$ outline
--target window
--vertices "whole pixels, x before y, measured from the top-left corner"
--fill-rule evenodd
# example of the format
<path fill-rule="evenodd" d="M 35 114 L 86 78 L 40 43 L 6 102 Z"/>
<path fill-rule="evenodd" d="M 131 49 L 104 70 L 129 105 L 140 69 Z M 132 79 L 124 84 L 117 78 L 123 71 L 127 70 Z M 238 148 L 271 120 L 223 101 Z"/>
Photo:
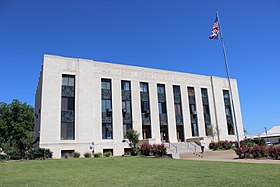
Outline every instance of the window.
<path fill-rule="evenodd" d="M 175 114 L 177 115 L 181 115 L 182 114 L 181 111 L 181 104 L 175 104 Z"/>
<path fill-rule="evenodd" d="M 101 99 L 102 123 L 102 138 L 105 139 L 113 139 L 113 135 L 112 112 L 112 104 L 111 85 L 111 80 L 109 79 L 101 79 L 101 91 L 102 89 L 101 96 L 102 101 Z"/>
<path fill-rule="evenodd" d="M 173 86 L 173 88 L 174 96 L 176 94 L 180 94 L 180 86 Z"/>
<path fill-rule="evenodd" d="M 74 154 L 74 150 L 61 150 L 61 158 L 73 158 Z"/>
<path fill-rule="evenodd" d="M 122 108 L 124 111 L 125 109 L 127 113 L 130 113 L 131 111 L 130 103 L 131 105 L 130 101 L 122 101 Z"/>
<path fill-rule="evenodd" d="M 150 138 L 151 138 L 151 127 L 150 113 L 149 98 L 149 94 L 148 83 L 140 82 L 140 97 L 141 101 L 142 125 L 142 131 L 143 139 Z"/>
<path fill-rule="evenodd" d="M 207 136 L 211 135 L 212 134 L 213 136 L 213 130 L 211 126 L 210 112 L 209 108 L 208 93 L 206 88 L 201 88 L 202 101 L 203 105 L 204 120 L 205 126 L 205 131 Z"/>
<path fill-rule="evenodd" d="M 159 113 L 160 114 L 166 114 L 166 104 L 164 103 L 158 103 Z"/>
<path fill-rule="evenodd" d="M 196 105 L 195 91 L 194 87 L 189 87 L 187 88 L 188 92 L 189 106 L 190 111 L 191 123 L 192 136 L 199 136 L 198 122 L 197 116 Z"/>
<path fill-rule="evenodd" d="M 181 95 L 180 86 L 174 85 L 173 86 L 173 91 L 174 103 L 175 113 L 176 125 L 177 137 L 178 141 L 184 141 L 184 131 L 183 116 L 182 112 Z"/>
<path fill-rule="evenodd" d="M 122 108 L 123 126 L 123 134 L 124 138 L 125 138 L 127 130 L 132 128 L 132 124 L 131 105 L 131 91 L 130 81 L 121 80 L 122 98 Z"/>
<path fill-rule="evenodd" d="M 148 91 L 148 83 L 142 83 L 141 81 L 140 86 L 140 92 L 143 92 L 147 93 Z"/>
<path fill-rule="evenodd" d="M 101 87 L 102 89 L 111 90 L 111 80 L 109 79 L 102 79 L 101 83 Z"/>
<path fill-rule="evenodd" d="M 124 90 L 129 91 L 130 89 L 130 82 L 128 81 L 122 81 L 122 90 Z"/>
<path fill-rule="evenodd" d="M 62 89 L 61 96 L 61 140 L 74 140 L 75 136 L 74 137 L 75 127 L 75 80 L 75 76 L 71 75 L 62 75 L 62 80 L 61 91 Z"/>
<path fill-rule="evenodd" d="M 226 118 L 227 123 L 228 135 L 233 135 L 235 134 L 234 131 L 233 116 L 232 115 L 231 106 L 229 92 L 228 90 L 223 90 L 224 101 Z"/>
<path fill-rule="evenodd" d="M 111 109 L 112 107 L 111 100 L 102 100 L 102 112 L 106 112 L 108 110 L 106 109 Z"/>
<path fill-rule="evenodd" d="M 165 92 L 165 88 L 163 84 L 158 84 L 157 87 L 158 94 L 164 94 Z"/>

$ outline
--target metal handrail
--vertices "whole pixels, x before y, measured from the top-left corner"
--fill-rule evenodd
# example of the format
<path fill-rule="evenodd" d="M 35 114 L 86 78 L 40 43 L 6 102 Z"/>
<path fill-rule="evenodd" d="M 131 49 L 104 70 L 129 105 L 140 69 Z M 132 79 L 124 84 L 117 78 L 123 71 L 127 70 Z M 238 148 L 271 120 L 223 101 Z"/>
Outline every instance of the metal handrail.
<path fill-rule="evenodd" d="M 177 152 L 177 146 L 170 142 L 169 143 L 169 149 L 171 149 L 171 144 L 174 148 L 175 146 L 176 154 Z"/>
<path fill-rule="evenodd" d="M 194 147 L 195 151 L 194 153 L 196 153 L 196 149 L 198 145 L 199 146 L 198 144 L 194 145 L 194 144 L 191 143 L 193 142 L 187 142 L 188 145 L 188 149 L 190 145 Z"/>

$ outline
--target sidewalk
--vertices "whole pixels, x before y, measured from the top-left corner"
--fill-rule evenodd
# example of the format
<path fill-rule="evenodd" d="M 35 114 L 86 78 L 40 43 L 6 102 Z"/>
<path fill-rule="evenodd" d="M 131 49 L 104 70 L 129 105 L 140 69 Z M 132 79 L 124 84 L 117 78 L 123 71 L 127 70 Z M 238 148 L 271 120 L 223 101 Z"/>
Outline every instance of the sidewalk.
<path fill-rule="evenodd" d="M 184 153 L 180 154 L 180 159 L 189 160 L 196 160 L 215 161 L 232 162 L 251 163 L 255 163 L 276 164 L 280 164 L 280 160 L 264 159 L 239 159 L 238 157 L 233 150 L 221 150 L 217 151 L 207 151 L 203 154 L 199 153 L 196 153 L 199 155 L 192 154 L 194 153 Z"/>

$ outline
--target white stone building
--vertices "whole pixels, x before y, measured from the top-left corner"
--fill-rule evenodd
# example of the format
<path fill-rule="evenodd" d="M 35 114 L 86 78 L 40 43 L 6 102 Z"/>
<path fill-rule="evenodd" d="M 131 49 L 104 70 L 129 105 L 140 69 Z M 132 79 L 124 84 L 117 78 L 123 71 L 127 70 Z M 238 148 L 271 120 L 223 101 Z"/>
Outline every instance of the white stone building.
<path fill-rule="evenodd" d="M 132 128 L 139 131 L 141 140 L 145 139 L 152 143 L 161 143 L 162 141 L 174 143 L 190 140 L 194 138 L 204 137 L 207 144 L 211 139 L 211 128 L 215 130 L 218 125 L 220 140 L 236 140 L 236 133 L 233 125 L 232 108 L 229 98 L 229 91 L 227 79 L 223 78 L 168 71 L 139 67 L 92 61 L 83 59 L 44 55 L 43 63 L 36 92 L 35 113 L 35 134 L 39 141 L 37 146 L 51 149 L 54 158 L 59 158 L 74 151 L 82 153 L 93 151 L 98 152 L 111 151 L 115 155 L 123 155 L 129 145 L 123 141 L 126 130 Z M 240 106 L 236 79 L 232 79 L 233 98 L 238 128 L 238 132 L 241 140 L 244 136 Z"/>

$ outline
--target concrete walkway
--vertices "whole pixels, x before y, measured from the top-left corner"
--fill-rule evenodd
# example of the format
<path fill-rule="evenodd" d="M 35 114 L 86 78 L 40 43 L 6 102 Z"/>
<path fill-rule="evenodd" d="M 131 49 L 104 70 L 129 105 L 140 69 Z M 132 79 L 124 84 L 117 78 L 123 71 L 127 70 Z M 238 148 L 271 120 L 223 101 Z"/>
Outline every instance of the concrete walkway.
<path fill-rule="evenodd" d="M 280 164 L 280 160 L 264 159 L 239 159 L 235 152 L 232 150 L 223 150 L 219 151 L 207 151 L 203 154 L 199 153 L 196 155 L 192 153 L 181 153 L 180 155 L 180 159 L 189 160 L 197 160 L 214 161 L 233 162 L 253 163 L 257 163 L 264 164 L 262 163 L 269 164 Z"/>

